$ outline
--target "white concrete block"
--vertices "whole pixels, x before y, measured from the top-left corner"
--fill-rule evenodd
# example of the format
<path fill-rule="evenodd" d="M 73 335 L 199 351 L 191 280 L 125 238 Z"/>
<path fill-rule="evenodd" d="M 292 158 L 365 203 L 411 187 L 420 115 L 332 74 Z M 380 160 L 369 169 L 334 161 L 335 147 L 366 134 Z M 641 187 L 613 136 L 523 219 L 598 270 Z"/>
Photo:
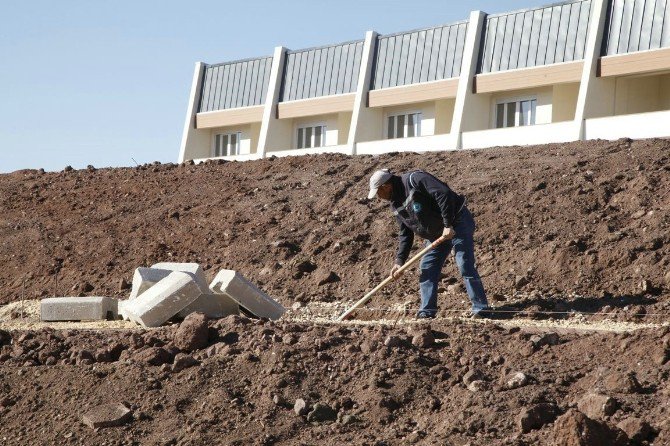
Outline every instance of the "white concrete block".
<path fill-rule="evenodd" d="M 178 316 L 184 318 L 189 314 L 195 312 L 200 312 L 211 318 L 221 318 L 230 315 L 235 315 L 239 314 L 239 304 L 225 294 L 214 294 L 210 292 L 202 294 L 191 304 L 178 313 Z"/>
<path fill-rule="evenodd" d="M 206 277 L 204 271 L 200 265 L 196 263 L 188 263 L 166 262 L 155 263 L 151 268 L 168 270 L 171 271 L 177 271 L 189 273 L 194 275 L 196 282 L 201 288 L 205 293 L 207 289 L 208 291 L 208 286 Z"/>
<path fill-rule="evenodd" d="M 133 321 L 145 327 L 156 327 L 161 325 L 192 303 L 203 293 L 191 274 L 175 271 L 170 274 L 134 299 L 126 301 L 123 306 L 124 313 Z"/>
<path fill-rule="evenodd" d="M 133 299 L 169 275 L 173 271 L 166 269 L 140 267 L 135 270 L 133 277 L 131 293 L 128 299 Z"/>
<path fill-rule="evenodd" d="M 214 279 L 210 285 L 210 289 L 214 292 L 220 294 L 225 294 L 235 301 L 242 307 L 259 317 L 265 317 L 275 320 L 280 318 L 286 310 L 283 306 L 270 297 L 245 278 L 240 274 L 233 270 L 221 270 Z"/>
<path fill-rule="evenodd" d="M 130 319 L 126 312 L 125 307 L 127 300 L 119 300 L 118 303 L 118 315 L 121 319 L 129 321 Z"/>
<path fill-rule="evenodd" d="M 40 311 L 41 320 L 46 321 L 75 321 L 116 319 L 118 314 L 117 305 L 117 299 L 108 297 L 94 296 L 96 297 L 66 297 L 46 298 L 41 300 Z"/>

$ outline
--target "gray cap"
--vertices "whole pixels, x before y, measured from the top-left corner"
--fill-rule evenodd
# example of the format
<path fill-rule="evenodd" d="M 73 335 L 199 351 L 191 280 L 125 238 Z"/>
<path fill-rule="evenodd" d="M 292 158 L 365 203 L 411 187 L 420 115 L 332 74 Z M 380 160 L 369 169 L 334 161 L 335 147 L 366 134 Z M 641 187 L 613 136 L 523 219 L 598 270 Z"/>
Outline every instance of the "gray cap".
<path fill-rule="evenodd" d="M 389 180 L 393 176 L 388 169 L 382 169 L 374 172 L 370 178 L 370 191 L 368 195 L 368 199 L 371 199 L 375 197 L 379 188 Z"/>

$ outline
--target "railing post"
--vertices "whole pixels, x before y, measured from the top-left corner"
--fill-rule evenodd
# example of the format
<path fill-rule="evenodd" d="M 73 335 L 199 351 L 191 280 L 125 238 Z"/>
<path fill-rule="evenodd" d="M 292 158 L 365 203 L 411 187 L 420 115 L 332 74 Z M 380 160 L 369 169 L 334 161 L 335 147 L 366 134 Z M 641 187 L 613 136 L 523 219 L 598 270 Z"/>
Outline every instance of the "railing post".
<path fill-rule="evenodd" d="M 603 81 L 597 78 L 598 63 L 600 56 L 606 21 L 608 0 L 592 0 L 589 31 L 587 36 L 583 69 L 576 107 L 575 114 L 575 124 L 577 131 L 575 140 L 584 140 L 586 136 L 585 131 L 585 119 L 590 117 L 590 109 L 595 103 L 599 102 L 598 94 L 598 88 Z"/>
<path fill-rule="evenodd" d="M 365 37 L 358 78 L 357 89 L 352 114 L 348 138 L 347 142 L 351 155 L 356 155 L 356 142 L 358 141 L 359 127 L 362 115 L 366 112 L 368 101 L 368 95 L 371 81 L 372 69 L 375 57 L 375 50 L 377 39 L 377 33 L 374 31 L 367 31 Z"/>
<path fill-rule="evenodd" d="M 486 17 L 486 13 L 479 11 L 472 11 L 470 14 L 468 28 L 464 48 L 461 68 L 450 133 L 451 145 L 453 149 L 462 149 L 462 134 L 467 117 L 469 101 L 474 94 L 474 81 L 477 69 L 483 29 Z"/>
<path fill-rule="evenodd" d="M 181 163 L 185 161 L 186 155 L 188 150 L 194 142 L 197 130 L 195 126 L 196 115 L 198 111 L 203 79 L 205 64 L 201 62 L 196 62 L 195 66 L 187 111 L 182 137 L 178 162 Z"/>
<path fill-rule="evenodd" d="M 275 48 L 273 58 L 271 69 L 269 82 L 261 126 L 257 149 L 257 153 L 260 158 L 265 158 L 268 147 L 268 143 L 271 133 L 273 125 L 277 119 L 276 111 L 279 100 L 280 91 L 283 77 L 284 67 L 284 62 L 286 54 L 286 48 L 280 46 Z"/>

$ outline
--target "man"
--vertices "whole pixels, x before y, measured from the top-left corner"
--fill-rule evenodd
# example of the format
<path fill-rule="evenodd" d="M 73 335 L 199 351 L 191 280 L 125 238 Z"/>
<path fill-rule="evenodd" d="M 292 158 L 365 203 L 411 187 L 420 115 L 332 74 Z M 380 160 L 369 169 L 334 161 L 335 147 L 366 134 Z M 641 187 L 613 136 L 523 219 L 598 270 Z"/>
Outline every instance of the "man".
<path fill-rule="evenodd" d="M 397 278 L 399 269 L 406 261 L 409 255 L 415 234 L 426 239 L 426 245 L 444 235 L 447 240 L 429 251 L 422 259 L 420 265 L 420 284 L 421 306 L 416 318 L 435 318 L 437 311 L 437 292 L 440 273 L 448 255 L 454 248 L 456 264 L 465 283 L 465 287 L 472 304 L 472 317 L 486 317 L 489 309 L 484 288 L 475 265 L 473 233 L 475 229 L 475 224 L 472 216 L 466 206 L 466 198 L 452 191 L 447 185 L 428 173 L 419 170 L 406 173 L 399 176 L 392 174 L 387 168 L 375 172 L 371 177 L 369 199 L 376 197 L 390 201 L 390 206 L 400 226 L 399 235 L 399 245 L 395 262 L 391 270 L 391 276 Z"/>

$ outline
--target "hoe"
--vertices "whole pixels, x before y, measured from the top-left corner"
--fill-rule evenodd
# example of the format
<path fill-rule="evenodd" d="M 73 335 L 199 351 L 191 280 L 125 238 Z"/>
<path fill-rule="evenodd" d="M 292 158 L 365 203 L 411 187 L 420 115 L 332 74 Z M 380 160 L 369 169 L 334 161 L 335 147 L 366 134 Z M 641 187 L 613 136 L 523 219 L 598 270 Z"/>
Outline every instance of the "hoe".
<path fill-rule="evenodd" d="M 389 276 L 357 302 L 343 313 L 337 320 L 342 321 L 349 318 L 354 313 L 356 309 L 363 305 L 370 300 L 373 295 L 394 279 L 393 276 Z M 398 275 L 402 273 L 410 266 L 420 259 L 428 252 L 442 243 L 447 240 L 443 235 L 426 247 L 405 263 L 397 272 Z"/>

